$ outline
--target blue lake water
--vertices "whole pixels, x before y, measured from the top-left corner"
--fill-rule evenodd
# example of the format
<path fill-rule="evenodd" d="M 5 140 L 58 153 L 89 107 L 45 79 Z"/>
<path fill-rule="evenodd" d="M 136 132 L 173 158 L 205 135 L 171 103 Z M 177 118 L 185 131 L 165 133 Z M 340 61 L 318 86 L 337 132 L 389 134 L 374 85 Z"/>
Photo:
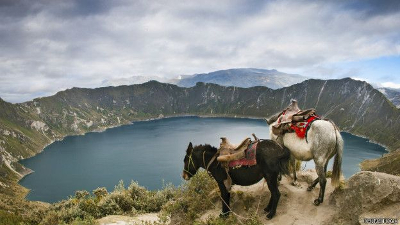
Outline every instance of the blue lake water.
<path fill-rule="evenodd" d="M 77 190 L 93 190 L 99 187 L 106 187 L 109 191 L 113 190 L 115 185 L 122 179 L 127 186 L 133 179 L 150 190 L 161 189 L 164 183 L 170 183 L 177 185 L 182 184 L 181 173 L 183 166 L 183 159 L 187 146 L 190 141 L 195 145 L 207 143 L 219 147 L 219 137 L 226 136 L 235 144 L 254 133 L 260 138 L 269 138 L 268 125 L 262 120 L 254 119 L 180 117 L 149 121 L 137 122 L 132 124 L 110 129 L 100 133 L 91 133 L 81 136 L 71 136 L 50 145 L 41 153 L 32 158 L 20 161 L 23 165 L 34 170 L 35 172 L 23 178 L 19 183 L 31 190 L 27 198 L 31 200 L 37 200 L 49 202 L 54 202 L 65 199 Z M 379 157 L 386 152 L 383 147 L 369 142 L 365 139 L 346 133 L 342 133 L 345 143 L 342 169 L 347 178 L 359 170 L 358 166 L 361 160 Z M 314 163 L 311 161 L 304 165 L 304 168 L 313 168 Z"/>

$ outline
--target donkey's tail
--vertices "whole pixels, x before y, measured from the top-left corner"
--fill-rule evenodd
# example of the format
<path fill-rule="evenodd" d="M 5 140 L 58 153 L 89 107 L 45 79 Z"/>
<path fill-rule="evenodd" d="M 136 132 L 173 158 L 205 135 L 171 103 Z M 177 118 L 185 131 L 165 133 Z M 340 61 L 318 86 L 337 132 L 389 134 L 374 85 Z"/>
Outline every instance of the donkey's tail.
<path fill-rule="evenodd" d="M 341 173 L 341 167 L 342 161 L 343 147 L 344 143 L 338 128 L 337 128 L 335 124 L 331 123 L 333 124 L 335 128 L 336 140 L 336 145 L 335 147 L 336 151 L 336 156 L 335 154 L 333 169 L 332 174 L 331 183 L 335 188 L 339 187 L 340 183 Z"/>

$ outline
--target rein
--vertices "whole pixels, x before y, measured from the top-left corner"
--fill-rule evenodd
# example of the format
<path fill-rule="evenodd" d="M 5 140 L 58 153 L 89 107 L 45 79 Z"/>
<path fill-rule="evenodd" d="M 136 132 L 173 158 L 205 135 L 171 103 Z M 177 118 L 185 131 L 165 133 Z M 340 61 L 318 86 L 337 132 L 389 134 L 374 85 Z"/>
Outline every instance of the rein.
<path fill-rule="evenodd" d="M 220 153 L 220 149 L 217 150 L 217 151 L 213 156 L 205 168 L 208 173 L 209 169 L 209 168 L 211 165 L 215 160 Z M 204 153 L 206 152 L 203 152 L 203 162 L 205 166 Z"/>

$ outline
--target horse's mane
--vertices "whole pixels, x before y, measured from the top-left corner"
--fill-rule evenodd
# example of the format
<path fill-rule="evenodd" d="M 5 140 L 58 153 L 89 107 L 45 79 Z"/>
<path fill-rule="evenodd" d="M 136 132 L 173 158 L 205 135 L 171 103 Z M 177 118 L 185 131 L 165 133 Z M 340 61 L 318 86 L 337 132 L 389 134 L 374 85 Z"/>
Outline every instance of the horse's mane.
<path fill-rule="evenodd" d="M 196 145 L 194 148 L 194 150 L 199 151 L 203 150 L 209 152 L 215 153 L 217 152 L 217 148 L 214 147 L 209 144 L 204 144 L 199 145 Z"/>

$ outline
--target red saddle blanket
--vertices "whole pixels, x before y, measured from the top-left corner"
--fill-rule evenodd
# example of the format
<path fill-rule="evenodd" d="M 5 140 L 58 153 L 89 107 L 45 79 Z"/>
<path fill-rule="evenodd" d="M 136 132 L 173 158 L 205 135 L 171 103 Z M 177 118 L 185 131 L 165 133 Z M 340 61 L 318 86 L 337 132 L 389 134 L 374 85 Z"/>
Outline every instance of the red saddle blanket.
<path fill-rule="evenodd" d="M 258 142 L 258 141 L 251 143 L 245 151 L 245 158 L 240 159 L 238 160 L 230 161 L 229 163 L 229 167 L 233 167 L 248 166 L 252 166 L 257 164 L 256 159 L 256 150 Z"/>
<path fill-rule="evenodd" d="M 319 118 L 318 116 L 310 116 L 305 122 L 301 122 L 293 123 L 291 125 L 291 129 L 295 131 L 295 132 L 299 138 L 303 138 L 305 137 L 308 130 L 313 121 L 320 119 Z"/>

